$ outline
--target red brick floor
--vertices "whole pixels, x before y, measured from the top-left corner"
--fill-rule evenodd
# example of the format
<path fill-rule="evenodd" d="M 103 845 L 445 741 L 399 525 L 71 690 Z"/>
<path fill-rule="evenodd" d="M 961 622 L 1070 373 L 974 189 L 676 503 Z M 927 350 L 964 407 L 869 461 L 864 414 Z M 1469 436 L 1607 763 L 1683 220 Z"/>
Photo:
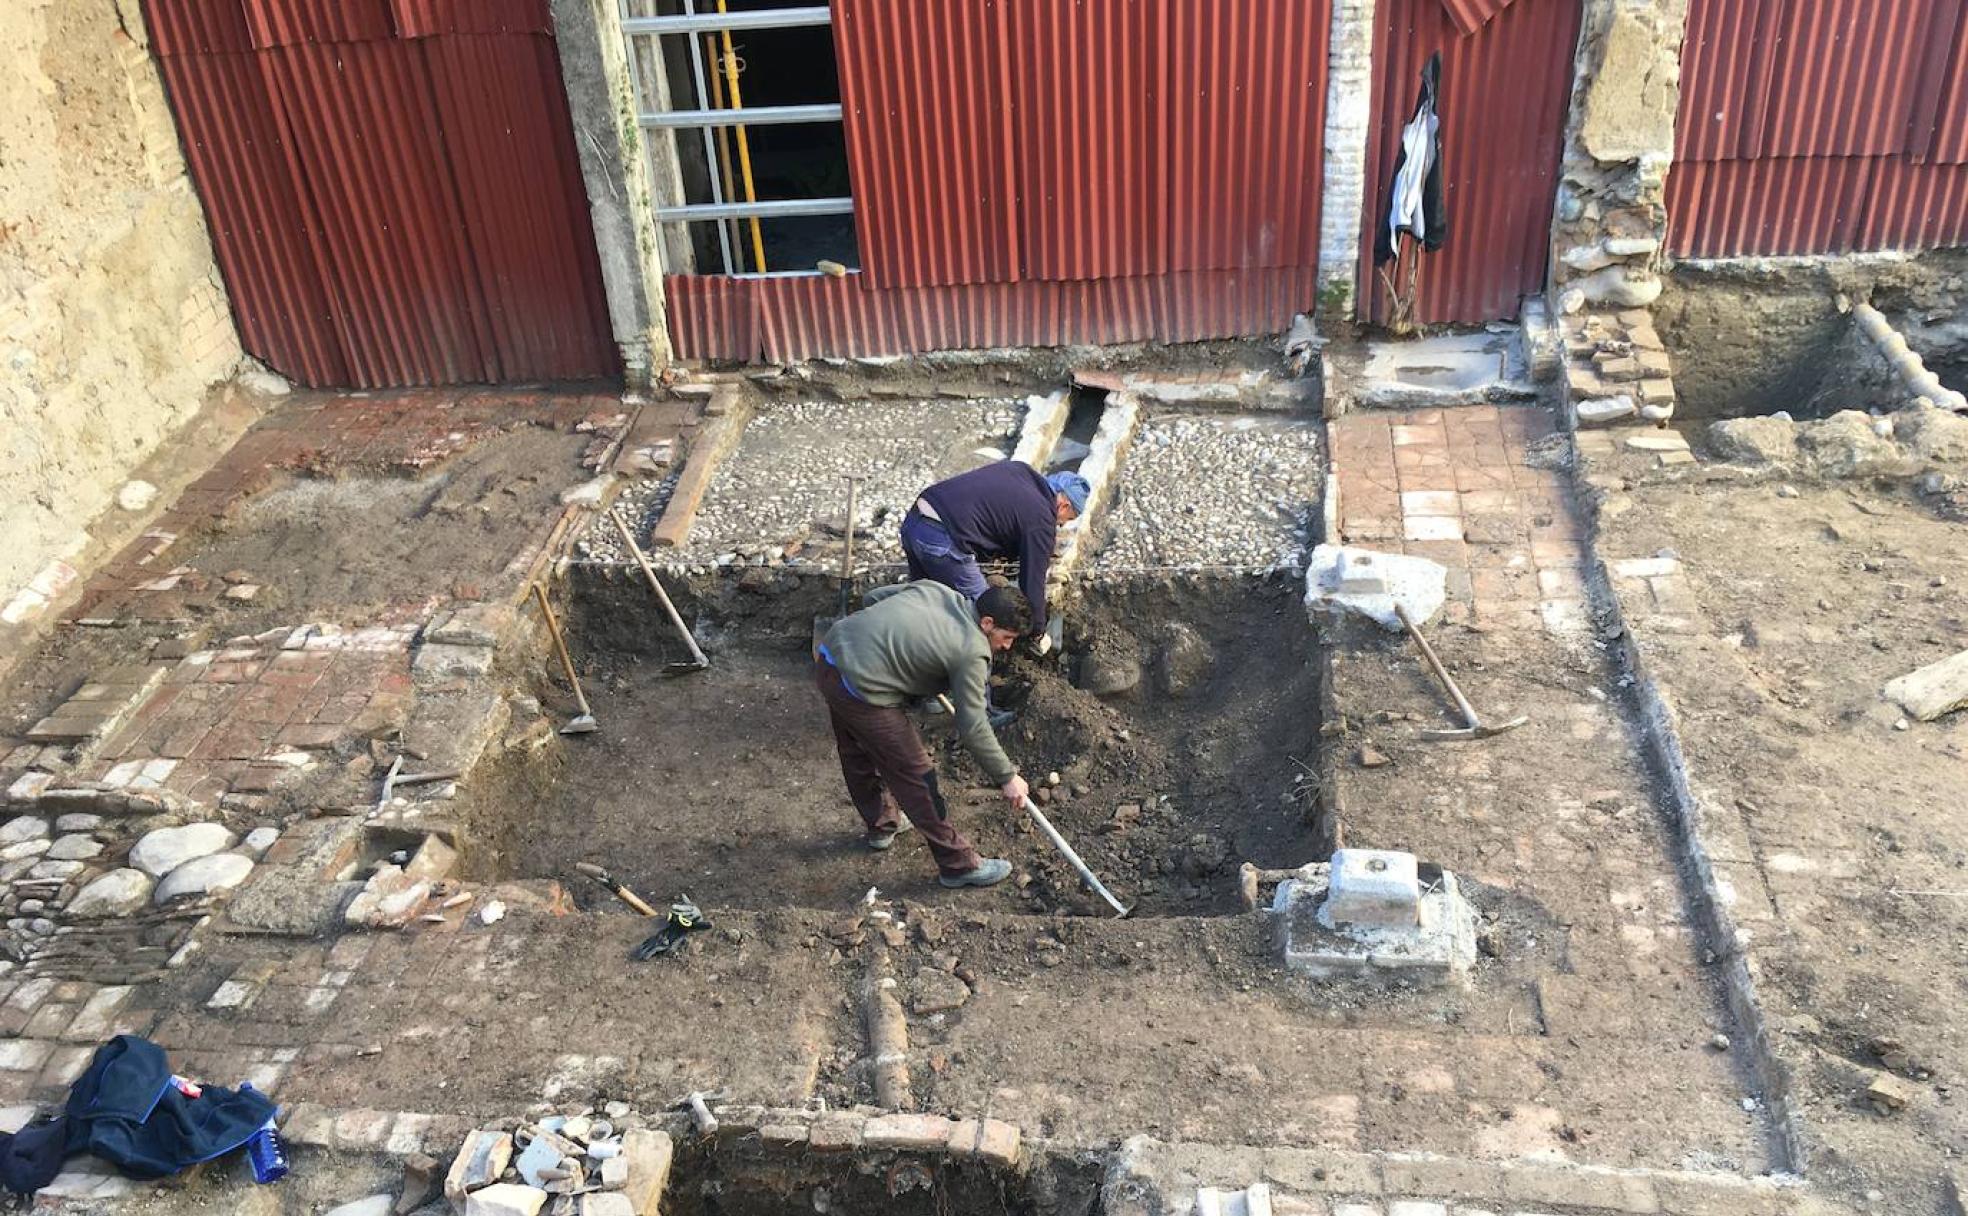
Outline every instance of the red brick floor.
<path fill-rule="evenodd" d="M 425 390 L 364 394 L 305 394 L 284 403 L 257 424 L 207 472 L 191 484 L 149 530 L 91 576 L 81 596 L 64 615 L 65 620 L 166 620 L 184 617 L 188 603 L 219 600 L 228 588 L 223 581 L 171 561 L 177 540 L 206 529 L 284 470 L 327 476 L 360 471 L 413 471 L 428 467 L 499 432 L 526 425 L 546 425 L 594 434 L 587 462 L 595 468 L 629 421 L 621 400 L 609 394 L 485 390 Z"/>
<path fill-rule="evenodd" d="M 1429 558 L 1448 567 L 1448 620 L 1500 628 L 1543 628 L 1560 635 L 1578 632 L 1584 626 L 1583 534 L 1563 471 L 1534 468 L 1525 463 L 1528 446 L 1555 432 L 1554 420 L 1543 408 L 1483 406 L 1404 412 L 1365 411 L 1345 415 L 1332 428 L 1333 459 L 1339 479 L 1339 528 L 1345 542 Z"/>

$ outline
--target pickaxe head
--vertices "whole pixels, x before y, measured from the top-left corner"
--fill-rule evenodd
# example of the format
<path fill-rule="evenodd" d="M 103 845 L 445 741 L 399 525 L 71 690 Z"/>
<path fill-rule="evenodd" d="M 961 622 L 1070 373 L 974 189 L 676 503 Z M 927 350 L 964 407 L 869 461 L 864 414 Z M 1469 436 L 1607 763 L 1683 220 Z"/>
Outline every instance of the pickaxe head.
<path fill-rule="evenodd" d="M 1521 715 L 1501 724 L 1483 723 L 1459 730 L 1424 730 L 1421 737 L 1427 741 L 1453 741 L 1490 738 L 1527 724 L 1530 718 Z"/>

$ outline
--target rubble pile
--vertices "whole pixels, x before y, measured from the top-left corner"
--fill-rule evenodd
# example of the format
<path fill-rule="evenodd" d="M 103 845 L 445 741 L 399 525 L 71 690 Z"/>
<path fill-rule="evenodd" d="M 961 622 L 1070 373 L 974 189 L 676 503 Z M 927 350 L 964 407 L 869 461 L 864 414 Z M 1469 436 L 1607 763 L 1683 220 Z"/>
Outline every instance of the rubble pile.
<path fill-rule="evenodd" d="M 1614 314 L 1589 313 L 1567 316 L 1563 323 L 1567 387 L 1579 426 L 1608 425 L 1636 418 L 1662 426 L 1673 416 L 1676 401 L 1672 360 L 1646 309 L 1637 308 Z"/>
<path fill-rule="evenodd" d="M 1800 422 L 1782 414 L 1730 419 L 1710 426 L 1710 443 L 1726 461 L 1753 466 L 1766 466 L 1833 479 L 1911 476 L 1968 465 L 1968 418 L 1930 405 L 1917 404 L 1888 414 L 1872 415 L 1855 410 L 1843 410 L 1821 420 Z"/>
<path fill-rule="evenodd" d="M 560 1111 L 544 1106 L 509 1129 L 503 1123 L 480 1128 L 465 1139 L 442 1181 L 442 1196 L 459 1216 L 654 1216 L 668 1181 L 674 1147 L 668 1132 L 651 1127 L 627 1104 L 612 1101 L 600 1109 L 581 1105 Z"/>

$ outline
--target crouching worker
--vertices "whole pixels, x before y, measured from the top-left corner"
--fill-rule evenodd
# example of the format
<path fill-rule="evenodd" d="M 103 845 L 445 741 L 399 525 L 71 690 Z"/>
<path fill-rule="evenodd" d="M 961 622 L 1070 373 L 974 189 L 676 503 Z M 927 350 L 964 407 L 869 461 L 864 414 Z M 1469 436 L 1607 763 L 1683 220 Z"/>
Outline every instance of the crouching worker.
<path fill-rule="evenodd" d="M 1007 860 L 982 858 L 948 817 L 934 765 L 904 705 L 945 691 L 951 696 L 959 738 L 1013 808 L 1023 808 L 1028 788 L 1004 752 L 986 718 L 986 692 L 991 653 L 1008 649 L 1031 628 L 1031 607 L 1022 593 L 1009 587 L 990 588 L 974 599 L 937 582 L 920 581 L 872 590 L 863 608 L 839 621 L 827 634 L 815 657 L 815 679 L 828 708 L 847 790 L 864 823 L 868 848 L 886 851 L 902 827 L 897 808 L 922 835 L 936 861 L 943 887 L 990 886 L 1010 876 Z"/>

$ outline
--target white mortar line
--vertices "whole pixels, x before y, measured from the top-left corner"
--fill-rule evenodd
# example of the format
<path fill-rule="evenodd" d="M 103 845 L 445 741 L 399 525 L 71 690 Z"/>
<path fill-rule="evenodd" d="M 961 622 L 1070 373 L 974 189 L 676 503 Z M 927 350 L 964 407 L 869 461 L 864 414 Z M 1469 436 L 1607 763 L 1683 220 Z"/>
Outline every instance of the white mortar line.
<path fill-rule="evenodd" d="M 1596 501 L 1575 457 L 1572 467 L 1573 493 L 1591 528 L 1588 537 L 1580 542 L 1586 557 L 1586 588 L 1594 615 L 1609 621 L 1619 639 L 1608 652 L 1627 680 L 1627 715 L 1637 728 L 1643 756 L 1662 794 L 1695 898 L 1698 923 L 1723 969 L 1721 977 L 1730 1011 L 1746 1038 L 1745 1053 L 1774 1128 L 1777 1171 L 1804 1175 L 1808 1156 L 1801 1115 L 1792 1102 L 1789 1070 L 1776 1055 L 1747 955 L 1748 938 L 1732 914 L 1705 835 L 1705 813 L 1691 786 L 1686 758 L 1671 709 L 1653 676 L 1648 672 L 1621 607 L 1610 569 L 1599 551 Z"/>

